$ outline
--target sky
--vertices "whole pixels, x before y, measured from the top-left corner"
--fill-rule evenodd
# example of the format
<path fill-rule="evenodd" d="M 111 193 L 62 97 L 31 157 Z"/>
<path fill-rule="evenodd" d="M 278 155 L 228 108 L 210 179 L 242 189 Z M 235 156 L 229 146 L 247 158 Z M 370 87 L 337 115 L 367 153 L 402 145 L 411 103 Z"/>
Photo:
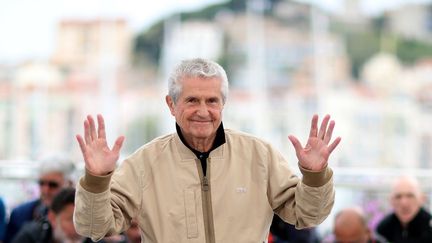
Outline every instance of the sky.
<path fill-rule="evenodd" d="M 224 2 L 223 0 L 142 0 L 26 0 L 0 0 L 0 63 L 11 63 L 18 62 L 24 59 L 47 59 L 53 50 L 55 38 L 55 33 L 58 22 L 63 19 L 75 19 L 79 18 L 90 19 L 94 19 L 100 17 L 124 17 L 133 31 L 138 31 L 150 26 L 153 22 L 179 10 L 191 10 L 198 9 L 213 3 Z"/>
<path fill-rule="evenodd" d="M 122 17 L 126 19 L 132 30 L 136 32 L 146 28 L 156 21 L 170 14 L 181 10 L 185 11 L 198 9 L 214 3 L 224 2 L 227 0 L 158 0 L 152 1 L 136 0 L 25 0 L 0 0 L 0 63 L 14 63 L 29 59 L 48 59 L 54 48 L 56 26 L 61 19 L 74 19 L 78 18 L 91 19 L 102 17 Z M 431 2 L 432 0 L 357 0 L 365 11 L 374 14 L 379 13 L 382 9 L 395 7 L 402 3 L 415 2 Z M 341 10 L 343 0 L 298 0 L 298 1 L 315 3 L 326 9 L 334 11 Z"/>

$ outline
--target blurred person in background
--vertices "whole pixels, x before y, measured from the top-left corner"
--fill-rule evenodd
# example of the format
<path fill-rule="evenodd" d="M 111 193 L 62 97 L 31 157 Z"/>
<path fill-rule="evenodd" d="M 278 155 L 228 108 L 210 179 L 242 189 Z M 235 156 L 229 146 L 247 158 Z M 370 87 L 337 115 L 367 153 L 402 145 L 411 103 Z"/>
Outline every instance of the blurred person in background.
<path fill-rule="evenodd" d="M 296 229 L 294 225 L 284 222 L 279 216 L 275 214 L 270 228 L 270 232 L 272 235 L 272 243 L 319 243 L 320 239 L 317 232 L 315 228 Z"/>
<path fill-rule="evenodd" d="M 126 240 L 127 243 L 141 243 L 141 235 L 140 228 L 139 228 L 137 220 L 133 219 L 132 218 L 131 224 L 128 230 L 125 232 Z"/>
<path fill-rule="evenodd" d="M 422 206 L 425 202 L 425 196 L 421 190 L 419 182 L 416 178 L 409 176 L 402 176 L 394 182 L 390 196 L 390 202 L 393 209 L 393 212 L 380 221 L 377 227 L 377 233 L 390 242 L 399 243 L 421 243 L 432 242 L 432 215 Z"/>
<path fill-rule="evenodd" d="M 83 242 L 88 243 L 92 242 L 89 238 L 85 239 L 76 232 L 73 223 L 73 215 L 75 195 L 75 189 L 70 187 L 61 189 L 52 200 L 51 204 L 46 217 L 36 221 L 32 221 L 25 224 L 12 240 L 12 243 L 81 243 Z"/>
<path fill-rule="evenodd" d="M 137 222 L 135 219 L 131 219 L 130 227 L 124 232 L 119 235 L 115 235 L 106 237 L 103 238 L 103 243 L 141 243 L 141 237 L 140 233 L 141 233 Z"/>
<path fill-rule="evenodd" d="M 25 223 L 34 220 L 39 220 L 46 216 L 50 205 L 54 197 L 61 189 L 72 185 L 72 181 L 70 177 L 75 169 L 74 163 L 69 159 L 61 155 L 50 155 L 41 160 L 41 165 L 40 163 L 38 182 L 40 195 L 39 198 L 23 203 L 12 210 L 6 230 L 4 242 L 9 243 L 15 235 Z"/>
<path fill-rule="evenodd" d="M 182 61 L 174 70 L 169 79 L 169 91 L 165 99 L 171 113 L 175 118 L 177 132 L 154 139 L 130 156 L 116 170 L 116 165 L 124 139 L 123 135 L 116 139 L 112 150 L 107 146 L 105 124 L 102 114 L 97 116 L 97 124 L 90 114 L 84 122 L 84 136 L 76 135 L 85 161 L 85 173 L 78 183 L 74 220 L 78 232 L 95 240 L 127 230 L 133 217 L 137 219 L 145 243 L 192 242 L 266 242 L 274 212 L 298 228 L 317 226 L 329 215 L 334 202 L 333 172 L 328 165 L 329 156 L 340 142 L 339 137 L 331 141 L 335 124 L 327 114 L 318 128 L 318 115 L 313 115 L 308 139 L 304 148 L 296 137 L 288 136 L 295 150 L 303 178 L 294 174 L 285 158 L 269 143 L 247 134 L 224 128 L 222 124 L 222 112 L 228 93 L 228 81 L 224 69 L 217 63 L 198 58 Z"/>
<path fill-rule="evenodd" d="M 6 225 L 6 208 L 3 200 L 0 196 L 0 243 L 4 242 L 3 241 Z"/>
<path fill-rule="evenodd" d="M 335 215 L 333 233 L 335 239 L 335 243 L 384 243 L 385 241 L 377 236 L 374 236 L 372 230 L 368 226 L 366 218 L 363 212 L 360 208 L 356 207 L 344 208 Z"/>

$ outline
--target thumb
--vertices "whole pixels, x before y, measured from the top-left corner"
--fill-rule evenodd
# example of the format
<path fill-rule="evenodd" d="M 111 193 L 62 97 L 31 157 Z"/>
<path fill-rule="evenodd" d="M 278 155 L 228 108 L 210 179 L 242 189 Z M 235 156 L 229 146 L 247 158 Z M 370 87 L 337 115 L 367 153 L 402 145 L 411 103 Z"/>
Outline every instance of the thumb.
<path fill-rule="evenodd" d="M 125 138 L 124 136 L 121 136 L 117 138 L 113 147 L 112 151 L 115 153 L 119 153 L 122 146 Z"/>
<path fill-rule="evenodd" d="M 288 137 L 291 142 L 292 143 L 294 148 L 296 151 L 296 153 L 300 152 L 302 148 L 302 146 L 298 139 L 294 136 L 293 135 L 289 135 Z"/>

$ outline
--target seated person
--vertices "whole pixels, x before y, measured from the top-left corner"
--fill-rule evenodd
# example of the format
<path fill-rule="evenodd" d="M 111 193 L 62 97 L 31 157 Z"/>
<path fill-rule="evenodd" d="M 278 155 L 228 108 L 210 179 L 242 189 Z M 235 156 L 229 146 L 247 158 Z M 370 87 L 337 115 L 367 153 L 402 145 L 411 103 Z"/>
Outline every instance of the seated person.
<path fill-rule="evenodd" d="M 30 221 L 39 220 L 46 216 L 47 212 L 53 198 L 62 188 L 71 186 L 71 181 L 70 177 L 75 168 L 74 163 L 66 157 L 58 155 L 53 155 L 44 158 L 41 162 L 38 173 L 39 173 L 38 181 L 40 194 L 39 198 L 23 203 L 12 210 L 6 229 L 4 240 L 5 243 L 9 243 L 24 224 Z"/>
<path fill-rule="evenodd" d="M 390 199 L 390 202 L 393 209 L 393 212 L 386 216 L 377 226 L 377 233 L 390 242 L 400 243 L 409 242 L 421 243 L 432 242 L 432 216 L 423 206 L 425 200 L 425 196 L 421 190 L 419 182 L 416 178 L 408 176 L 403 176 L 396 180 L 392 188 Z"/>
<path fill-rule="evenodd" d="M 314 228 L 296 229 L 294 225 L 284 222 L 279 216 L 275 214 L 273 218 L 270 230 L 272 237 L 272 243 L 316 243 L 320 242 L 316 229 Z"/>

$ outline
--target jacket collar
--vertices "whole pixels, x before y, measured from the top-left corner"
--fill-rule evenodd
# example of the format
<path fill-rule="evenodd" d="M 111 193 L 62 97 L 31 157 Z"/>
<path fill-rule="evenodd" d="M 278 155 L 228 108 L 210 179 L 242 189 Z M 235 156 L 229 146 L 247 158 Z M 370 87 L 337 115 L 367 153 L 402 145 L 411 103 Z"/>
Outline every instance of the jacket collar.
<path fill-rule="evenodd" d="M 178 124 L 176 122 L 176 129 L 177 133 L 175 135 L 175 139 L 176 145 L 179 151 L 182 160 L 187 159 L 196 159 L 198 154 L 202 152 L 197 151 L 187 144 L 185 139 Z M 216 132 L 216 136 L 211 149 L 209 151 L 209 157 L 221 157 L 223 154 L 223 147 L 222 145 L 226 143 L 224 128 L 222 123 L 221 123 Z"/>

